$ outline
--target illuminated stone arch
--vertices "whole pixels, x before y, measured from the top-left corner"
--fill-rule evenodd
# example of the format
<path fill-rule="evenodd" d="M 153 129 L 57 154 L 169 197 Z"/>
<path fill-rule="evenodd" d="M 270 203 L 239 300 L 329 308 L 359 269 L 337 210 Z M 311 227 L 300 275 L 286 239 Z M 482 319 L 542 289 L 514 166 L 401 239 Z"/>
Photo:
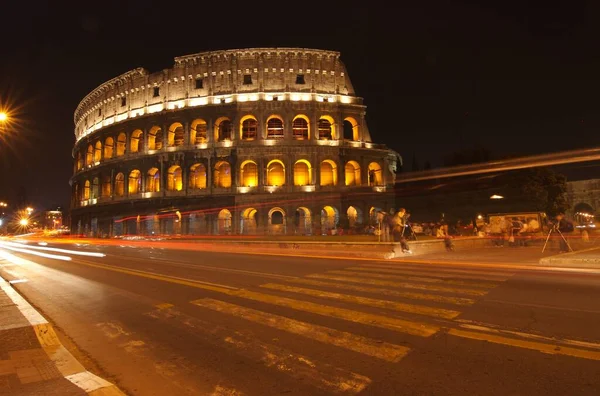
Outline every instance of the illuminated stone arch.
<path fill-rule="evenodd" d="M 268 213 L 268 220 L 269 234 L 278 235 L 286 233 L 286 214 L 285 210 L 279 207 L 273 207 Z"/>
<path fill-rule="evenodd" d="M 123 197 L 125 194 L 125 181 L 124 174 L 122 173 L 118 173 L 115 177 L 115 185 L 114 189 L 115 193 L 115 196 L 119 197 Z"/>
<path fill-rule="evenodd" d="M 87 148 L 86 155 L 86 165 L 88 166 L 93 164 L 94 154 L 94 146 L 93 148 L 92 144 L 89 144 Z"/>
<path fill-rule="evenodd" d="M 246 115 L 240 119 L 240 140 L 254 140 L 258 138 L 258 122 L 256 118 L 252 115 Z"/>
<path fill-rule="evenodd" d="M 111 180 L 111 176 L 109 175 L 105 175 L 102 177 L 101 188 L 101 196 L 104 197 L 110 197 L 112 192 Z"/>
<path fill-rule="evenodd" d="M 266 135 L 267 139 L 284 139 L 284 121 L 282 117 L 278 115 L 272 115 L 267 118 L 266 125 Z"/>
<path fill-rule="evenodd" d="M 94 149 L 94 162 L 97 163 L 101 161 L 102 157 L 102 142 L 98 140 L 99 141 L 96 141 Z"/>
<path fill-rule="evenodd" d="M 167 178 L 167 191 L 182 191 L 183 187 L 182 168 L 178 165 L 173 165 L 168 169 Z"/>
<path fill-rule="evenodd" d="M 312 235 L 312 219 L 311 212 L 308 208 L 304 207 L 300 207 L 296 209 L 294 220 L 296 228 L 296 234 L 301 235 Z"/>
<path fill-rule="evenodd" d="M 214 171 L 213 183 L 214 187 L 221 188 L 230 188 L 232 184 L 231 172 L 231 168 L 230 164 L 226 161 L 220 161 L 215 164 Z"/>
<path fill-rule="evenodd" d="M 246 208 L 241 214 L 240 233 L 243 234 L 252 235 L 257 233 L 257 209 L 253 208 Z"/>
<path fill-rule="evenodd" d="M 82 199 L 85 200 L 89 200 L 91 192 L 90 193 L 91 187 L 89 179 L 84 182 L 84 185 Z"/>
<path fill-rule="evenodd" d="M 345 186 L 361 186 L 361 171 L 360 166 L 357 161 L 351 160 L 346 163 L 345 168 Z"/>
<path fill-rule="evenodd" d="M 297 114 L 294 118 L 292 122 L 292 135 L 293 139 L 298 140 L 306 140 L 310 139 L 310 120 L 307 116 L 302 114 Z"/>
<path fill-rule="evenodd" d="M 336 186 L 338 181 L 338 175 L 337 164 L 333 160 L 327 159 L 322 161 L 320 167 L 320 186 Z"/>
<path fill-rule="evenodd" d="M 369 186 L 384 186 L 383 179 L 383 173 L 382 168 L 380 164 L 376 162 L 371 162 L 368 166 L 368 180 Z"/>
<path fill-rule="evenodd" d="M 347 217 L 349 226 L 351 227 L 355 227 L 355 226 L 363 223 L 363 214 L 361 209 L 357 207 L 353 206 L 349 206 L 346 212 Z"/>
<path fill-rule="evenodd" d="M 128 195 L 137 194 L 141 192 L 141 183 L 142 185 L 141 173 L 139 170 L 135 169 L 130 172 L 128 182 Z"/>
<path fill-rule="evenodd" d="M 145 188 L 146 192 L 159 192 L 161 188 L 160 172 L 158 168 L 154 167 L 147 172 L 146 177 L 146 186 Z"/>
<path fill-rule="evenodd" d="M 240 170 L 240 185 L 247 187 L 254 187 L 258 186 L 258 166 L 253 160 L 247 160 L 241 163 Z"/>
<path fill-rule="evenodd" d="M 116 156 L 119 157 L 125 155 L 126 147 L 126 142 L 127 140 L 125 132 L 121 132 L 117 137 L 116 152 Z"/>
<path fill-rule="evenodd" d="M 137 129 L 132 132 L 130 142 L 130 152 L 132 153 L 136 153 L 140 152 L 143 148 L 143 131 L 139 129 Z"/>
<path fill-rule="evenodd" d="M 382 209 L 378 207 L 371 207 L 369 210 L 369 222 L 374 225 L 377 224 L 378 213 L 381 211 L 382 211 Z"/>
<path fill-rule="evenodd" d="M 310 161 L 303 159 L 301 159 L 295 162 L 293 171 L 294 183 L 295 186 L 300 186 L 311 185 L 313 184 L 312 179 L 312 167 Z"/>
<path fill-rule="evenodd" d="M 148 133 L 148 149 L 151 150 L 160 150 L 162 147 L 162 131 L 160 127 L 158 126 L 155 126 L 151 127 Z"/>
<path fill-rule="evenodd" d="M 201 163 L 196 163 L 190 167 L 189 182 L 189 189 L 205 189 L 207 186 L 207 176 L 206 167 Z"/>
<path fill-rule="evenodd" d="M 343 122 L 343 137 L 345 140 L 360 141 L 359 125 L 355 118 L 351 117 L 346 117 Z"/>
<path fill-rule="evenodd" d="M 281 186 L 285 185 L 285 166 L 281 160 L 274 159 L 270 161 L 267 165 L 267 172 L 266 185 L 271 186 Z"/>
<path fill-rule="evenodd" d="M 331 116 L 327 115 L 322 115 L 318 121 L 318 139 L 323 140 L 333 140 L 337 139 L 337 137 L 334 120 Z"/>
<path fill-rule="evenodd" d="M 184 138 L 185 134 L 183 125 L 179 122 L 175 122 L 169 127 L 167 137 L 167 147 L 178 147 L 184 145 Z"/>
<path fill-rule="evenodd" d="M 219 142 L 224 141 L 228 141 L 232 139 L 233 126 L 231 120 L 227 117 L 219 117 L 215 122 L 214 133 L 214 137 L 215 141 Z"/>
<path fill-rule="evenodd" d="M 104 150 L 104 159 L 110 159 L 113 157 L 114 151 L 114 140 L 112 137 L 108 137 L 105 139 Z"/>
<path fill-rule="evenodd" d="M 78 151 L 77 154 L 76 166 L 77 170 L 80 170 L 84 168 L 83 159 L 83 157 L 81 151 Z"/>
<path fill-rule="evenodd" d="M 217 222 L 217 234 L 227 234 L 231 233 L 232 229 L 232 216 L 231 212 L 227 209 L 223 209 L 218 213 Z"/>
<path fill-rule="evenodd" d="M 207 123 L 204 119 L 196 119 L 191 123 L 190 130 L 190 141 L 192 145 L 196 145 L 208 142 Z"/>
<path fill-rule="evenodd" d="M 338 210 L 334 207 L 329 205 L 323 207 L 321 211 L 321 230 L 322 234 L 330 234 L 331 230 L 335 229 L 339 221 L 339 214 Z"/>

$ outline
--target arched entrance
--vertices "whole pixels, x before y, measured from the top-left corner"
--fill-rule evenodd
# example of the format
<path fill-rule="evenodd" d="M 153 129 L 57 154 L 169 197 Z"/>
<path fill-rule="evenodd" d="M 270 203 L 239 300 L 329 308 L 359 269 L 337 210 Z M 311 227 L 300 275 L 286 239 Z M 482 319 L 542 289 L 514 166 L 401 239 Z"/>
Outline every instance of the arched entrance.
<path fill-rule="evenodd" d="M 285 211 L 277 206 L 276 208 L 272 208 L 269 212 L 268 216 L 269 222 L 269 234 L 274 235 L 282 235 L 286 233 L 286 224 Z"/>
<path fill-rule="evenodd" d="M 295 230 L 296 234 L 301 235 L 312 235 L 312 230 L 311 213 L 309 209 L 305 207 L 300 207 L 296 210 L 294 219 L 296 228 Z"/>
<path fill-rule="evenodd" d="M 339 213 L 337 209 L 331 206 L 325 206 L 321 211 L 321 230 L 322 234 L 327 235 L 331 234 L 331 230 L 335 229 L 339 221 Z"/>
<path fill-rule="evenodd" d="M 227 209 L 222 209 L 219 213 L 217 219 L 217 234 L 223 235 L 231 233 L 232 223 L 232 217 L 231 212 Z"/>
<path fill-rule="evenodd" d="M 594 208 L 590 205 L 584 202 L 580 202 L 574 206 L 573 210 L 574 214 L 574 219 L 581 225 L 593 223 L 595 219 L 595 212 Z"/>
<path fill-rule="evenodd" d="M 241 217 L 240 233 L 247 235 L 253 235 L 257 233 L 257 210 L 254 208 L 247 208 L 242 212 Z"/>
<path fill-rule="evenodd" d="M 348 222 L 349 227 L 352 228 L 363 223 L 362 212 L 360 209 L 353 206 L 349 206 L 346 213 L 347 214 Z"/>

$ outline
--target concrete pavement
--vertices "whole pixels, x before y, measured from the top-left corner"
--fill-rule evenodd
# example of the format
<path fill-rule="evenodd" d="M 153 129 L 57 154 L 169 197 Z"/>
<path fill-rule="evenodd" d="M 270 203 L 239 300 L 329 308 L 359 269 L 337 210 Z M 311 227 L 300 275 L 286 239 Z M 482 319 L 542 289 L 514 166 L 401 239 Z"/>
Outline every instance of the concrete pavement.
<path fill-rule="evenodd" d="M 600 385 L 597 370 L 600 354 L 599 333 L 594 329 L 600 328 L 600 278 L 592 273 L 563 273 L 550 270 L 473 267 L 465 264 L 314 258 L 234 254 L 127 246 L 60 246 L 53 247 L 70 251 L 48 251 L 27 248 L 16 251 L 0 247 L 5 252 L 0 274 L 11 280 L 23 279 L 14 285 L 60 328 L 128 393 L 139 395 L 188 394 L 228 395 L 315 394 L 480 394 L 495 395 L 518 394 L 597 394 Z M 104 253 L 105 257 L 79 256 L 71 251 Z M 53 258 L 32 254 L 51 253 Z"/>

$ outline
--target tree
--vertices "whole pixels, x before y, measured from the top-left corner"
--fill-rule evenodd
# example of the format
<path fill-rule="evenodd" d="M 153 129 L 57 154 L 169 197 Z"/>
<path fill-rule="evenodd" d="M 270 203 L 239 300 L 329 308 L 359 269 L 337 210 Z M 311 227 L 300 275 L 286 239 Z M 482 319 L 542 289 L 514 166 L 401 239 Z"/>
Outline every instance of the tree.
<path fill-rule="evenodd" d="M 532 209 L 546 213 L 550 216 L 554 216 L 560 212 L 564 212 L 570 208 L 570 204 L 567 197 L 567 188 L 566 177 L 548 168 L 534 168 L 522 170 L 512 176 L 512 180 L 508 182 L 513 186 L 513 190 L 516 188 L 520 196 L 524 203 L 528 203 Z"/>

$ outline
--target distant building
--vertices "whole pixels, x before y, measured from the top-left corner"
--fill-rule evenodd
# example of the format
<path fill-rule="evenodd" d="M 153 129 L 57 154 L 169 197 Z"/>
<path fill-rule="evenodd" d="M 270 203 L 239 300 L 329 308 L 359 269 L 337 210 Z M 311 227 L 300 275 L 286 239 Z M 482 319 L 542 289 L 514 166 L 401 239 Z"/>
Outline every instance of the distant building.
<path fill-rule="evenodd" d="M 567 195 L 572 207 L 570 215 L 580 222 L 585 222 L 585 218 L 596 216 L 596 212 L 600 206 L 600 179 L 587 179 L 583 180 L 571 181 L 567 182 Z"/>
<path fill-rule="evenodd" d="M 63 222 L 63 215 L 62 211 L 58 210 L 52 210 L 50 211 L 46 211 L 44 215 L 43 226 L 46 229 L 52 230 L 61 229 Z"/>

